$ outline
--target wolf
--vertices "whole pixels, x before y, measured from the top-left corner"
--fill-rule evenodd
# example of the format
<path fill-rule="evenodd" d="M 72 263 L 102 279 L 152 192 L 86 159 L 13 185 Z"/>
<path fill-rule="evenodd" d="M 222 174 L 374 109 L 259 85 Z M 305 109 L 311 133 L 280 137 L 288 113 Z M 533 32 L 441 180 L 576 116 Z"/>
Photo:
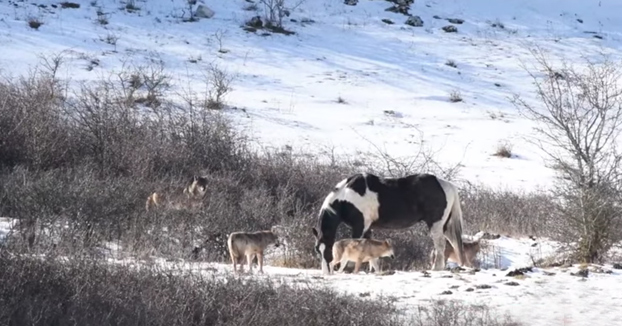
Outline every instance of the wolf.
<path fill-rule="evenodd" d="M 243 272 L 244 264 L 243 258 L 246 257 L 249 267 L 249 273 L 252 273 L 252 267 L 253 255 L 257 258 L 259 269 L 259 273 L 263 273 L 263 257 L 264 251 L 268 246 L 273 244 L 276 248 L 280 246 L 280 241 L 273 228 L 270 230 L 265 230 L 254 232 L 234 232 L 229 235 L 227 242 L 227 244 L 232 262 L 234 272 L 237 272 L 237 264 L 240 263 L 240 272 Z"/>
<path fill-rule="evenodd" d="M 486 233 L 482 232 L 478 232 L 473 240 L 470 240 L 463 237 L 463 246 L 466 259 L 465 266 L 473 268 L 475 265 L 479 265 L 475 258 L 478 252 L 481 250 L 480 241 Z M 444 255 L 446 260 L 450 260 L 454 262 L 458 261 L 457 255 L 454 249 L 449 242 L 446 240 Z M 435 259 L 435 250 L 433 249 L 430 254 L 430 265 L 433 266 Z"/>
<path fill-rule="evenodd" d="M 160 192 L 154 192 L 148 196 L 145 206 L 148 212 L 151 206 L 157 207 L 163 205 L 167 208 L 176 210 L 187 209 L 196 209 L 202 205 L 202 198 L 205 194 L 207 190 L 207 186 L 208 182 L 207 178 L 198 176 L 195 175 L 189 185 L 183 189 L 182 194 L 176 193 L 165 195 Z"/>
<path fill-rule="evenodd" d="M 364 262 L 370 262 L 370 273 L 373 267 L 375 274 L 380 271 L 378 264 L 379 257 L 389 257 L 394 260 L 395 256 L 392 245 L 388 239 L 383 240 L 359 238 L 355 239 L 350 238 L 348 239 L 343 239 L 335 242 L 332 248 L 333 259 L 329 266 L 329 273 L 332 273 L 335 265 L 339 263 L 340 267 L 339 272 L 341 273 L 349 261 L 354 261 L 355 263 L 354 274 L 358 273 L 361 265 Z"/>

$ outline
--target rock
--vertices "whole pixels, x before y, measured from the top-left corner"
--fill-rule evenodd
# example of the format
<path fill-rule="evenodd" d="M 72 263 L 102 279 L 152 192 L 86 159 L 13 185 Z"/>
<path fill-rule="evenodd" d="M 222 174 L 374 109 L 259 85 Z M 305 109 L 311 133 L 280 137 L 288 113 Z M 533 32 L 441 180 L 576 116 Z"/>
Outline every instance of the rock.
<path fill-rule="evenodd" d="M 453 292 L 448 290 L 446 290 L 442 292 L 441 295 L 449 295 L 453 294 Z"/>
<path fill-rule="evenodd" d="M 378 276 L 383 276 L 396 274 L 394 273 L 397 271 L 393 270 L 385 270 L 387 271 L 382 271 L 376 274 Z"/>
<path fill-rule="evenodd" d="M 578 19 L 576 20 L 580 23 L 583 23 L 583 20 L 582 19 Z"/>
<path fill-rule="evenodd" d="M 452 268 L 449 270 L 453 273 L 459 273 L 460 271 L 464 271 L 465 269 L 459 266 L 456 266 Z"/>
<path fill-rule="evenodd" d="M 472 288 L 468 288 L 464 291 L 468 292 L 472 292 L 475 290 Z"/>
<path fill-rule="evenodd" d="M 488 289 L 493 288 L 489 285 L 485 284 L 480 284 L 482 285 L 476 285 L 475 287 L 478 289 Z"/>
<path fill-rule="evenodd" d="M 459 30 L 454 26 L 452 25 L 449 25 L 442 27 L 442 30 L 448 33 L 455 33 Z"/>
<path fill-rule="evenodd" d="M 455 18 L 448 18 L 447 21 L 453 24 L 463 24 L 464 22 L 464 20 L 463 19 Z"/>
<path fill-rule="evenodd" d="M 620 263 L 614 263 L 612 267 L 614 268 L 612 269 L 622 269 L 622 264 Z"/>
<path fill-rule="evenodd" d="M 587 278 L 589 273 L 588 269 L 581 269 L 576 273 L 570 273 L 570 275 L 575 276 L 577 276 Z"/>
<path fill-rule="evenodd" d="M 506 274 L 507 277 L 511 277 L 516 276 L 523 275 L 528 272 L 532 272 L 532 267 L 526 267 L 522 268 L 519 268 L 509 272 L 509 273 Z"/>
<path fill-rule="evenodd" d="M 261 28 L 263 27 L 263 23 L 260 16 L 254 16 L 256 17 L 252 17 L 246 24 L 248 26 L 256 28 Z"/>
<path fill-rule="evenodd" d="M 383 22 L 390 25 L 394 24 L 394 22 L 389 19 L 382 19 L 382 23 Z"/>
<path fill-rule="evenodd" d="M 510 282 L 505 283 L 505 285 L 512 286 L 518 286 L 519 284 L 519 283 L 514 281 L 510 281 Z"/>
<path fill-rule="evenodd" d="M 387 11 L 396 13 L 400 13 L 406 15 L 411 15 L 407 12 L 409 11 L 409 7 L 407 6 L 393 5 L 395 6 L 390 7 L 384 10 Z"/>
<path fill-rule="evenodd" d="M 346 5 L 355 6 L 358 2 L 358 0 L 344 0 L 344 4 Z"/>
<path fill-rule="evenodd" d="M 198 5 L 196 10 L 195 11 L 195 17 L 200 18 L 212 18 L 214 15 L 215 14 L 213 10 L 202 4 L 201 4 L 199 5 Z"/>
<path fill-rule="evenodd" d="M 499 239 L 502 236 L 498 234 L 493 234 L 486 232 L 485 232 L 482 237 L 482 239 L 489 240 Z M 452 25 L 451 27 L 453 27 Z"/>
<path fill-rule="evenodd" d="M 450 286 L 450 289 L 455 289 L 459 288 L 459 285 L 454 285 Z"/>
<path fill-rule="evenodd" d="M 440 16 L 436 15 L 434 15 L 433 18 L 436 19 L 442 19 Z"/>
<path fill-rule="evenodd" d="M 411 16 L 406 20 L 405 24 L 415 27 L 422 27 L 424 24 L 423 20 L 418 16 Z"/>

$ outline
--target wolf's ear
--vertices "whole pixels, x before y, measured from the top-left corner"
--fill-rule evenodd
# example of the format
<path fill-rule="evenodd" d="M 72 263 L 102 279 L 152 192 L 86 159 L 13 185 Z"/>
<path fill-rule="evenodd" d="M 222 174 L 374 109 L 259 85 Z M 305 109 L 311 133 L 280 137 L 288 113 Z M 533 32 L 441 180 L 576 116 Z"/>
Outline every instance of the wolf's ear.
<path fill-rule="evenodd" d="M 313 227 L 312 230 L 313 235 L 317 238 L 318 238 L 318 233 L 315 227 Z"/>
<path fill-rule="evenodd" d="M 392 245 L 391 242 L 391 240 L 387 238 L 387 239 L 384 240 L 385 243 L 390 246 Z"/>

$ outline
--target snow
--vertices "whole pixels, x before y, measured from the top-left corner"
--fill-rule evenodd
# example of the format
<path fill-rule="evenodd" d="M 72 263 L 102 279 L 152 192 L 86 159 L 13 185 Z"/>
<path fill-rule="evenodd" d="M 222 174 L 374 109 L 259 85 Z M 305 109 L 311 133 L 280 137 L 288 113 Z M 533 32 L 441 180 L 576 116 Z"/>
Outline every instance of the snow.
<path fill-rule="evenodd" d="M 16 225 L 17 220 L 6 217 L 0 217 L 0 243 L 1 245 L 10 234 L 12 230 Z"/>
<path fill-rule="evenodd" d="M 170 96 L 186 88 L 203 93 L 203 70 L 213 62 L 236 77 L 226 101 L 233 108 L 225 112 L 260 145 L 286 146 L 320 155 L 332 151 L 353 160 L 375 151 L 375 145 L 398 157 L 417 154 L 423 134 L 423 145 L 436 152 L 436 159 L 447 167 L 461 163 L 459 179 L 508 189 L 529 190 L 551 186 L 554 172 L 545 165 L 542 151 L 527 141 L 535 124 L 522 118 L 508 99 L 515 93 L 535 102 L 532 83 L 522 65 L 534 62 L 527 49 L 538 44 L 554 59 L 560 55 L 579 65 L 581 56 L 592 58 L 601 50 L 619 60 L 622 35 L 621 0 L 580 1 L 576 0 L 507 0 L 493 6 L 489 0 L 416 1 L 409 12 L 421 17 L 425 26 L 417 28 L 404 25 L 406 16 L 385 11 L 390 2 L 361 0 L 353 7 L 334 0 L 307 0 L 286 19 L 285 27 L 297 33 L 291 36 L 276 34 L 264 37 L 243 31 L 239 26 L 259 13 L 242 9 L 250 3 L 243 0 L 203 1 L 215 13 L 214 17 L 190 23 L 180 22 L 185 1 L 135 1 L 140 10 L 132 14 L 121 10 L 121 1 L 78 1 L 80 9 L 52 8 L 56 1 L 42 0 L 31 2 L 0 0 L 0 72 L 14 76 L 26 74 L 40 60 L 38 55 L 64 52 L 66 59 L 58 77 L 71 80 L 72 87 L 120 72 L 121 67 L 161 59 L 174 81 Z M 320 276 L 320 270 L 300 270 L 265 266 L 265 277 L 314 282 L 354 294 L 369 292 L 373 296 L 385 294 L 397 297 L 397 304 L 406 309 L 431 298 L 450 298 L 496 306 L 529 325 L 559 325 L 616 324 L 622 315 L 602 301 L 614 302 L 622 293 L 619 270 L 609 274 L 591 273 L 587 279 L 569 275 L 577 268 L 547 268 L 556 275 L 547 275 L 538 267 L 515 287 L 503 284 L 509 279 L 501 269 L 531 266 L 533 258 L 551 256 L 557 244 L 539 238 L 534 248 L 532 240 L 501 237 L 481 253 L 486 269 L 473 275 L 462 273 L 446 278 L 451 272 L 430 272 L 431 277 L 423 277 L 421 272 L 398 272 L 387 276 L 359 275 Z M 223 273 L 231 267 L 223 264 L 184 263 L 183 268 Z M 492 156 L 499 142 L 508 141 L 515 156 L 509 159 Z M 445 33 L 440 28 L 449 24 L 444 18 L 463 18 L 457 33 Z M 12 220 L 0 218 L 0 242 L 7 234 Z M 121 250 L 119 244 L 109 243 L 102 250 L 114 256 Z M 33 31 L 25 21 L 36 16 L 44 25 Z M 106 14 L 108 25 L 96 23 L 98 7 Z M 452 103 L 448 99 L 452 91 L 459 91 L 463 102 Z M 466 288 L 485 283 L 493 287 L 466 292 Z M 105 43 L 107 37 L 117 38 L 116 45 Z M 457 284 L 451 295 L 439 294 Z M 390 26 L 380 20 L 386 18 L 396 23 Z M 445 65 L 448 60 L 456 62 L 456 68 Z M 178 268 L 167 262 L 165 268 Z"/>
<path fill-rule="evenodd" d="M 6 74 L 21 75 L 40 61 L 36 55 L 65 52 L 67 59 L 59 77 L 72 79 L 72 86 L 118 72 L 123 65 L 144 63 L 151 59 L 162 60 L 168 73 L 174 77 L 175 92 L 184 87 L 203 92 L 202 69 L 213 62 L 237 77 L 227 99 L 229 106 L 245 110 L 230 110 L 226 113 L 261 144 L 279 147 L 289 145 L 296 149 L 319 153 L 334 150 L 336 154 L 354 156 L 375 151 L 373 144 L 398 157 L 412 155 L 418 151 L 420 130 L 427 146 L 444 166 L 462 164 L 459 179 L 501 187 L 526 190 L 549 187 L 554 172 L 545 166 L 541 151 L 524 138 L 532 134 L 533 124 L 520 117 L 507 97 L 520 94 L 530 100 L 534 100 L 532 84 L 520 64 L 532 62 L 526 46 L 539 45 L 553 56 L 562 55 L 576 63 L 581 55 L 593 56 L 597 50 L 619 55 L 621 22 L 617 14 L 622 8 L 620 1 L 509 0 L 495 7 L 483 0 L 447 1 L 417 1 L 410 10 L 424 20 L 424 26 L 418 28 L 405 25 L 406 16 L 386 11 L 389 2 L 361 0 L 355 7 L 331 0 L 306 1 L 287 18 L 285 27 L 297 33 L 291 36 L 276 34 L 264 37 L 243 31 L 240 26 L 259 12 L 243 10 L 250 4 L 242 0 L 203 2 L 217 13 L 213 18 L 190 23 L 180 22 L 185 3 L 181 1 L 136 1 L 139 11 L 132 13 L 121 10 L 123 2 L 78 1 L 80 9 L 51 8 L 55 1 L 19 2 L 0 2 L 0 40 L 2 68 Z M 492 156 L 498 142 L 511 142 L 515 157 L 507 159 Z M 444 18 L 461 18 L 457 33 L 445 33 L 440 27 L 450 24 Z M 29 17 L 37 17 L 44 24 L 35 31 L 25 23 Z M 458 90 L 464 100 L 457 103 L 448 102 L 449 93 Z M 108 25 L 97 24 L 97 9 L 105 13 Z M 107 35 L 118 37 L 116 45 L 106 44 Z M 452 59 L 458 68 L 444 65 Z M 395 24 L 384 24 L 383 18 L 391 19 Z M 347 103 L 336 103 L 339 96 Z M 604 37 L 597 40 L 591 32 Z M 99 65 L 89 64 L 97 58 Z M 190 58 L 201 60 L 190 64 Z"/>
<path fill-rule="evenodd" d="M 321 269 L 311 270 L 264 266 L 264 274 L 258 274 L 256 264 L 250 276 L 247 266 L 244 274 L 237 276 L 244 278 L 256 277 L 271 280 L 277 284 L 288 284 L 292 286 L 322 286 L 352 295 L 393 301 L 407 319 L 416 307 L 437 299 L 458 300 L 470 304 L 485 304 L 491 306 L 496 315 L 508 314 L 525 325 L 587 325 L 591 323 L 603 325 L 622 321 L 622 315 L 610 306 L 603 304 L 603 298 L 619 299 L 622 288 L 620 280 L 622 273 L 608 265 L 600 267 L 612 273 L 602 273 L 590 272 L 587 278 L 571 275 L 579 270 L 578 266 L 567 267 L 535 268 L 519 277 L 506 276 L 509 271 L 519 268 L 532 266 L 532 258 L 545 258 L 555 254 L 558 244 L 544 239 L 517 239 L 503 236 L 495 240 L 481 240 L 489 247 L 495 247 L 500 256 L 493 260 L 489 255 L 481 254 L 476 258 L 483 260 L 482 270 L 473 274 L 467 271 L 456 273 L 448 271 L 428 271 L 428 277 L 421 271 L 396 271 L 391 275 L 366 274 L 366 269 L 357 275 L 345 274 L 322 275 Z M 159 269 L 176 271 L 180 273 L 196 272 L 223 279 L 232 275 L 231 264 L 208 263 L 174 262 L 158 259 L 156 263 Z M 133 260 L 124 261 L 110 259 L 112 263 L 130 265 L 139 268 Z M 506 285 L 512 281 L 519 285 Z M 441 294 L 450 290 L 452 294 Z"/>
<path fill-rule="evenodd" d="M 493 240 L 481 239 L 482 249 L 475 259 L 481 262 L 481 270 L 472 274 L 468 270 L 459 272 L 441 271 L 396 271 L 392 274 L 384 275 L 367 274 L 367 267 L 357 275 L 343 274 L 323 275 L 320 269 L 299 269 L 270 266 L 270 261 L 267 257 L 263 275 L 257 273 L 257 265 L 253 265 L 253 275 L 249 274 L 247 265 L 244 274 L 239 274 L 235 277 L 268 279 L 278 285 L 326 287 L 345 294 L 384 300 L 392 300 L 400 310 L 404 318 L 412 318 L 416 306 L 429 304 L 430 300 L 444 299 L 461 301 L 468 304 L 485 304 L 491 307 L 494 314 L 500 315 L 507 314 L 526 325 L 543 326 L 563 324 L 567 325 L 608 324 L 622 321 L 622 316 L 618 311 L 603 303 L 603 297 L 614 303 L 622 295 L 622 272 L 609 265 L 590 265 L 588 278 L 572 275 L 579 270 L 579 266 L 535 268 L 519 277 L 506 276 L 508 272 L 521 268 L 533 266 L 533 262 L 557 255 L 559 243 L 546 239 L 515 238 L 502 236 Z M 148 261 L 122 257 L 120 244 L 107 242 L 103 244 L 102 252 L 109 263 L 134 268 L 152 268 L 179 273 L 199 273 L 219 280 L 233 275 L 231 264 L 177 261 L 153 257 Z M 0 240 L 8 233 L 15 220 L 0 217 Z M 593 272 L 595 267 L 611 273 Z M 506 283 L 514 281 L 518 284 L 513 286 Z M 270 256 L 279 255 L 278 250 Z M 442 293 L 451 290 L 451 295 Z M 450 262 L 450 267 L 456 266 Z"/>

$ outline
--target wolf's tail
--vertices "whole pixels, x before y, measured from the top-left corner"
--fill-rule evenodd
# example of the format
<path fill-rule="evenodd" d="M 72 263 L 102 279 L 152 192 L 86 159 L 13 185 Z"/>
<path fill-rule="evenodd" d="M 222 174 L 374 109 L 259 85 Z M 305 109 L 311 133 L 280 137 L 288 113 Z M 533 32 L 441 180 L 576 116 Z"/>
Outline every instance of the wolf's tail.
<path fill-rule="evenodd" d="M 149 211 L 150 206 L 154 205 L 158 205 L 158 197 L 159 197 L 157 192 L 155 192 L 148 196 L 145 206 L 146 211 Z"/>

